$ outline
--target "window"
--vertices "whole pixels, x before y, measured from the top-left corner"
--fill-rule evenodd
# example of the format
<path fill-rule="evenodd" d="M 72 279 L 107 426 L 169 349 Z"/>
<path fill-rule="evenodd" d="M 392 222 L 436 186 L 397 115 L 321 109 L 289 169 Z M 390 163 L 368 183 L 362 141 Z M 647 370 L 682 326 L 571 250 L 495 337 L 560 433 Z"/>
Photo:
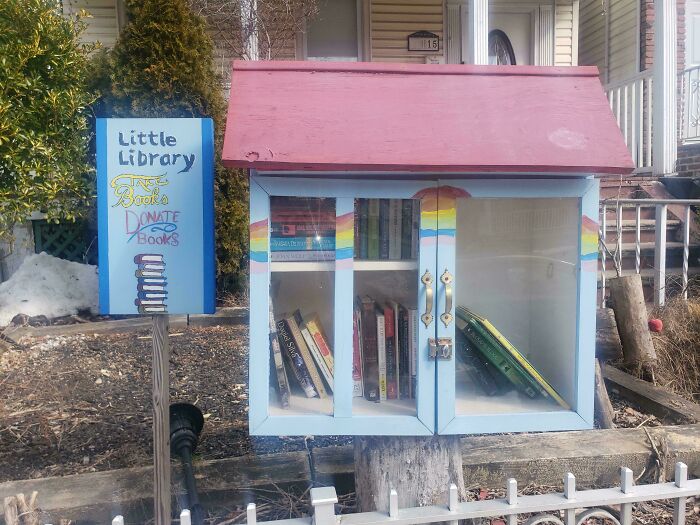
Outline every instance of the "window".
<path fill-rule="evenodd" d="M 489 34 L 489 63 L 495 65 L 516 65 L 515 57 L 512 45 L 506 34 L 500 30 L 492 30 Z"/>
<path fill-rule="evenodd" d="M 358 13 L 357 0 L 321 0 L 318 5 L 319 9 L 317 17 L 308 26 L 306 36 L 306 57 L 310 60 L 324 60 L 357 61 L 359 57 L 358 40 Z"/>

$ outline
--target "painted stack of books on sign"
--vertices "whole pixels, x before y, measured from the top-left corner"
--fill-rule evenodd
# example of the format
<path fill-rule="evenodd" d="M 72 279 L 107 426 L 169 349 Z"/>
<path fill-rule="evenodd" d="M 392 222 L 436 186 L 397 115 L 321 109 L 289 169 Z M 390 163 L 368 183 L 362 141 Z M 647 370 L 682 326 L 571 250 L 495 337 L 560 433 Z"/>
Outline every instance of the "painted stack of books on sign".
<path fill-rule="evenodd" d="M 416 259 L 418 255 L 420 212 L 419 201 L 408 199 L 357 199 L 355 207 L 355 258 L 363 260 L 407 260 Z"/>
<path fill-rule="evenodd" d="M 271 230 L 270 249 L 272 262 L 297 262 L 335 260 L 335 240 L 336 220 L 335 199 L 321 198 L 279 197 L 271 197 L 270 207 L 271 223 Z"/>
<path fill-rule="evenodd" d="M 456 308 L 456 337 L 457 357 L 465 368 L 473 383 L 480 387 L 486 395 L 492 396 L 501 394 L 513 389 L 532 399 L 539 398 L 551 398 L 566 410 L 571 408 L 518 349 L 510 343 L 493 324 L 483 317 L 462 306 Z"/>
<path fill-rule="evenodd" d="M 353 318 L 353 395 L 375 402 L 381 402 L 389 400 L 415 398 L 416 388 L 416 364 L 418 317 L 416 309 L 407 308 L 393 301 L 379 302 L 368 296 L 356 297 Z"/>
<path fill-rule="evenodd" d="M 290 407 L 292 388 L 298 388 L 302 394 L 310 398 L 316 397 L 325 398 L 333 391 L 334 359 L 330 343 L 317 314 L 303 315 L 297 310 L 292 313 L 283 315 L 275 319 L 273 313 L 270 314 L 270 346 L 275 369 L 276 385 L 281 407 L 286 408 Z M 289 377 L 293 377 L 294 385 L 290 385 Z"/>

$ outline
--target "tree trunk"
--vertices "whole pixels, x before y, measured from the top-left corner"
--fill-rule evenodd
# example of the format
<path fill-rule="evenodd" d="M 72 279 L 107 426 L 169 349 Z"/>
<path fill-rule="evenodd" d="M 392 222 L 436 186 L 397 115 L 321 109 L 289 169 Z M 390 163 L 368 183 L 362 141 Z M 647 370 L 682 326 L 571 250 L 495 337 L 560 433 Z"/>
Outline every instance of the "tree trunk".
<path fill-rule="evenodd" d="M 463 474 L 459 436 L 432 436 L 430 437 L 356 437 L 354 444 L 355 484 L 358 511 L 389 511 L 389 493 L 391 489 L 397 490 L 399 508 L 422 506 L 436 504 L 447 505 L 449 487 L 453 482 L 457 487 L 462 502 L 466 495 Z"/>
<path fill-rule="evenodd" d="M 598 358 L 595 361 L 595 390 L 594 407 L 595 419 L 598 421 L 600 428 L 607 429 L 614 428 L 615 426 L 613 421 L 614 417 L 614 411 L 611 403 L 608 394 L 602 374 L 601 367 Z"/>
<path fill-rule="evenodd" d="M 618 330 L 622 344 L 625 365 L 638 370 L 651 370 L 655 366 L 657 358 L 648 326 L 648 317 L 642 289 L 641 275 L 636 274 L 614 278 L 609 280 L 610 292 Z"/>

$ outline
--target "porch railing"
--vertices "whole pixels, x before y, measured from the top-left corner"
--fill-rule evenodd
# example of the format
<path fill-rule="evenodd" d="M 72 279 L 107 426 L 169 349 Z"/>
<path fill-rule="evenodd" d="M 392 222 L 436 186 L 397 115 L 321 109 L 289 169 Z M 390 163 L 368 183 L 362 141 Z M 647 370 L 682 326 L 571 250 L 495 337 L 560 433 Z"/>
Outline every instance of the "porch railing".
<path fill-rule="evenodd" d="M 685 525 L 687 498 L 700 495 L 700 480 L 688 480 L 688 470 L 686 464 L 678 462 L 675 466 L 674 482 L 643 485 L 634 485 L 633 471 L 622 467 L 620 486 L 613 488 L 577 491 L 575 475 L 568 473 L 563 477 L 564 493 L 555 493 L 519 496 L 517 480 L 508 478 L 506 485 L 506 498 L 465 502 L 459 502 L 457 485 L 449 485 L 447 504 L 399 509 L 397 490 L 389 490 L 389 512 L 369 512 L 338 515 L 334 507 L 338 500 L 334 487 L 313 488 L 310 493 L 313 515 L 309 517 L 270 521 L 258 522 L 255 503 L 249 503 L 246 511 L 247 525 L 385 525 L 406 525 L 442 522 L 457 525 L 458 520 L 482 518 L 505 518 L 507 525 L 517 525 L 519 515 L 527 516 L 526 524 L 552 523 L 562 525 L 577 525 L 586 523 L 589 518 L 607 519 L 618 525 L 632 525 L 634 504 L 657 500 L 673 500 L 672 520 L 674 525 Z M 184 511 L 179 520 L 182 525 L 191 525 L 189 511 Z M 119 515 L 112 521 L 112 525 L 123 525 L 123 518 Z"/>
<path fill-rule="evenodd" d="M 652 163 L 652 70 L 646 70 L 623 81 L 609 84 L 604 88 L 611 107 L 635 163 L 639 171 L 650 171 Z"/>
<path fill-rule="evenodd" d="M 680 84 L 682 106 L 681 109 L 680 132 L 680 137 L 682 141 L 687 142 L 700 141 L 700 66 L 695 66 L 685 70 L 681 75 L 679 80 Z"/>
<path fill-rule="evenodd" d="M 605 307 L 606 283 L 606 270 L 611 263 L 610 269 L 615 269 L 622 274 L 631 272 L 622 269 L 623 247 L 623 210 L 631 207 L 635 210 L 634 228 L 635 236 L 634 247 L 635 265 L 634 272 L 640 274 L 642 270 L 641 265 L 641 237 L 642 227 L 641 210 L 647 208 L 655 208 L 654 225 L 654 251 L 653 268 L 654 302 L 657 306 L 664 306 L 667 292 L 667 271 L 666 264 L 669 241 L 667 235 L 669 206 L 680 207 L 683 211 L 675 214 L 681 218 L 682 226 L 682 262 L 681 275 L 682 283 L 681 294 L 684 299 L 688 299 L 688 284 L 691 222 L 694 218 L 693 206 L 700 206 L 700 199 L 607 199 L 600 203 L 600 255 L 601 259 L 600 280 L 602 290 L 601 297 L 601 306 Z M 608 211 L 612 211 L 616 234 L 615 245 L 611 247 L 608 241 Z"/>

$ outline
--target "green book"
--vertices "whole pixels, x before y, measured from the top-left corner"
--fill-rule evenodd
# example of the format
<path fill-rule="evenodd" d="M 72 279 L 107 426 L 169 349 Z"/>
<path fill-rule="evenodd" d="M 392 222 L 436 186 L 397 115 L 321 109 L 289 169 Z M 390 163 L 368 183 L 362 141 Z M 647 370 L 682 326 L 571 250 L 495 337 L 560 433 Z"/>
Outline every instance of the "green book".
<path fill-rule="evenodd" d="M 456 325 L 481 354 L 490 362 L 520 391 L 529 397 L 534 398 L 538 397 L 540 393 L 538 389 L 534 388 L 528 379 L 526 374 L 520 369 L 515 361 L 502 349 L 488 341 L 481 331 L 480 331 L 476 322 L 472 320 L 466 320 L 458 315 L 456 321 Z"/>
<path fill-rule="evenodd" d="M 369 199 L 368 212 L 368 241 L 367 258 L 371 260 L 375 260 L 379 259 L 380 249 L 379 227 L 380 217 L 380 199 Z"/>

